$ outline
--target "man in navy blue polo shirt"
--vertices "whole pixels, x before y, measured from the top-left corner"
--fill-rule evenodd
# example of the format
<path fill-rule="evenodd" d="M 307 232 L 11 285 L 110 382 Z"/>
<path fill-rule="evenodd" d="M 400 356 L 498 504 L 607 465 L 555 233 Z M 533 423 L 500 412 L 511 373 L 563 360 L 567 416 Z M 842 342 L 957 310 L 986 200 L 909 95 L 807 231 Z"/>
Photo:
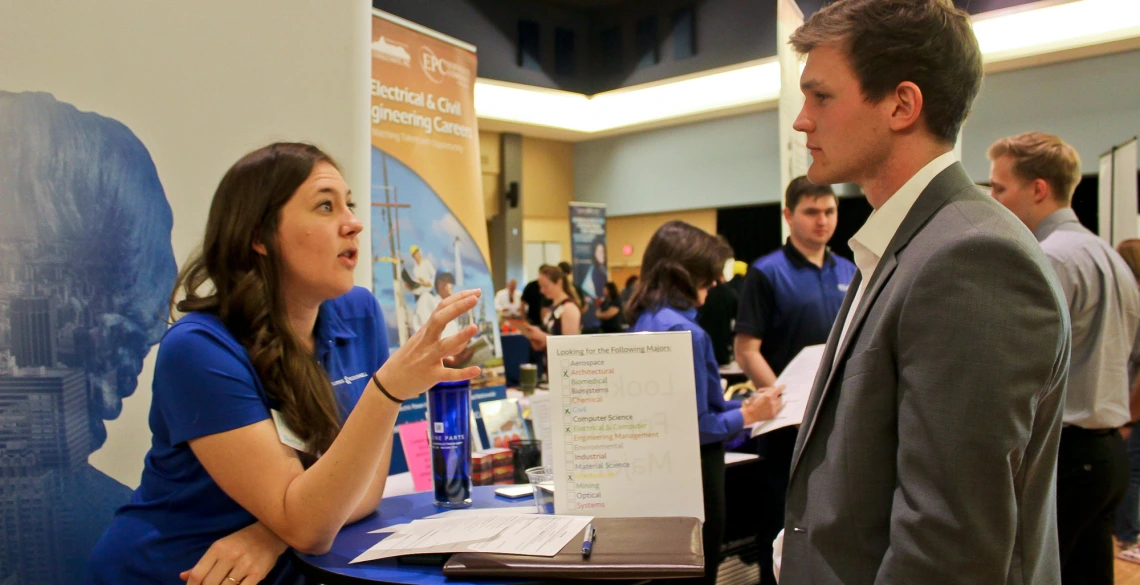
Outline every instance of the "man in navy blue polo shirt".
<path fill-rule="evenodd" d="M 816 186 L 801 176 L 792 181 L 786 190 L 784 216 L 790 228 L 790 238 L 782 248 L 757 260 L 748 270 L 740 297 L 735 327 L 734 352 L 736 360 L 757 388 L 774 386 L 778 375 L 804 347 L 826 342 L 856 268 L 850 261 L 832 254 L 826 247 L 837 226 L 837 199 L 829 186 Z M 771 568 L 771 543 L 784 524 L 784 509 L 789 470 L 798 427 L 792 426 L 767 433 L 757 439 L 755 446 L 761 457 L 760 516 L 758 524 L 762 584 L 776 583 Z"/>

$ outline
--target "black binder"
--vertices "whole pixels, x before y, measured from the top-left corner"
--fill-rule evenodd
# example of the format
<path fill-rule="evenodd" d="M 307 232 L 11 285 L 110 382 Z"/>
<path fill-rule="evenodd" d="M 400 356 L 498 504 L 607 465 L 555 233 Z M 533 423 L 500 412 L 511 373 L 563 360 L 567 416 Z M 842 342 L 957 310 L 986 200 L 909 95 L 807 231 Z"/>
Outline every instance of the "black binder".
<path fill-rule="evenodd" d="M 573 539 L 554 557 L 483 553 L 457 553 L 444 565 L 443 572 L 448 577 L 506 577 L 562 579 L 569 577 L 584 579 L 644 579 L 698 577 L 704 576 L 704 560 L 701 523 L 694 517 L 652 517 L 648 518 L 598 518 L 593 521 L 595 536 L 591 555 L 585 559 L 581 553 L 583 531 Z"/>

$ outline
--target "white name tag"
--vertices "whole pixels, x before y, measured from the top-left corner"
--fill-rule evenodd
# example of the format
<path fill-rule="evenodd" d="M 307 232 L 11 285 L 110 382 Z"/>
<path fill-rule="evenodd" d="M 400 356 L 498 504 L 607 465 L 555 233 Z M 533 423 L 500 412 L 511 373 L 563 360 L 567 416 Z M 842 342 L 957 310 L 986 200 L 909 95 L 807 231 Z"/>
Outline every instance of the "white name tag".
<path fill-rule="evenodd" d="M 308 453 L 310 452 L 305 442 L 298 437 L 295 433 L 288 425 L 281 412 L 275 409 L 271 409 L 271 414 L 278 433 L 279 439 L 283 444 L 296 450 Z"/>
<path fill-rule="evenodd" d="M 838 284 L 838 290 L 842 292 L 847 292 L 849 288 L 849 284 Z"/>

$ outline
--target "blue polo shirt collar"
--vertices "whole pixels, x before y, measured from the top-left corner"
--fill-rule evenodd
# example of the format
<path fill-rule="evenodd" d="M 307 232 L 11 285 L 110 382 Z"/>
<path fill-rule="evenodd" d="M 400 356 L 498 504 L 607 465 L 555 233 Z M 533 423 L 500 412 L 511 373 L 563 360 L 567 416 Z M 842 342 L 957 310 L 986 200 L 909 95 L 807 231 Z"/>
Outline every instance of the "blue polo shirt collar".
<path fill-rule="evenodd" d="M 314 329 L 315 337 L 320 347 L 325 348 L 358 337 L 355 333 L 347 326 L 334 309 L 332 301 L 326 301 L 320 305 L 317 319 Z"/>
<path fill-rule="evenodd" d="M 688 309 L 682 309 L 667 303 L 659 304 L 653 309 L 646 312 L 656 320 L 665 311 L 671 312 L 685 319 L 693 324 L 697 324 L 698 312 L 696 308 L 692 307 Z"/>
<path fill-rule="evenodd" d="M 697 321 L 698 312 L 696 308 L 690 308 L 686 310 L 682 310 L 675 308 L 674 309 L 677 313 L 691 322 L 696 323 Z"/>
<path fill-rule="evenodd" d="M 783 247 L 783 252 L 792 266 L 798 269 L 803 268 L 811 268 L 819 270 L 825 267 L 831 267 L 835 265 L 835 260 L 829 248 L 825 252 L 825 257 L 823 266 L 817 266 L 806 258 L 792 243 L 789 237 Z"/>

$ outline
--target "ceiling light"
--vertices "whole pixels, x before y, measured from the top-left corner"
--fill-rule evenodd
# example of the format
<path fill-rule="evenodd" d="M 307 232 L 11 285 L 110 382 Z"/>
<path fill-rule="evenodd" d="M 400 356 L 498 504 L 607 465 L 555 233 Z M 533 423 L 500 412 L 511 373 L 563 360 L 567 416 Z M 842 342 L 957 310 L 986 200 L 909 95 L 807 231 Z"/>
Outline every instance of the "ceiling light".
<path fill-rule="evenodd" d="M 475 107 L 479 118 L 534 126 L 541 126 L 589 135 L 606 131 L 748 107 L 772 107 L 778 99 L 780 87 L 780 67 L 775 57 L 663 82 L 630 87 L 590 96 L 517 84 L 480 79 L 475 83 Z M 987 65 L 1140 37 L 1140 0 L 1076 0 L 1035 8 L 1004 10 L 975 17 L 974 28 Z"/>
<path fill-rule="evenodd" d="M 979 15 L 975 20 L 973 28 L 987 64 L 1117 41 L 1140 36 L 1140 3 L 1136 0 L 1080 0 L 1071 2 L 1029 9 L 996 12 L 991 15 Z"/>
<path fill-rule="evenodd" d="M 484 79 L 477 80 L 475 87 L 475 108 L 479 118 L 550 127 L 586 133 L 594 133 L 623 127 L 775 101 L 778 97 L 780 84 L 780 68 L 774 58 L 665 82 L 620 89 L 591 96 Z"/>
<path fill-rule="evenodd" d="M 589 101 L 589 120 L 587 125 L 593 132 L 667 119 L 778 100 L 780 85 L 780 65 L 775 59 L 740 68 L 647 87 L 622 89 L 595 95 Z"/>
<path fill-rule="evenodd" d="M 589 116 L 584 112 L 590 99 L 582 94 L 541 88 L 479 78 L 474 87 L 475 110 L 480 119 L 500 120 L 538 126 L 545 126 L 581 132 L 591 131 L 581 122 Z"/>

